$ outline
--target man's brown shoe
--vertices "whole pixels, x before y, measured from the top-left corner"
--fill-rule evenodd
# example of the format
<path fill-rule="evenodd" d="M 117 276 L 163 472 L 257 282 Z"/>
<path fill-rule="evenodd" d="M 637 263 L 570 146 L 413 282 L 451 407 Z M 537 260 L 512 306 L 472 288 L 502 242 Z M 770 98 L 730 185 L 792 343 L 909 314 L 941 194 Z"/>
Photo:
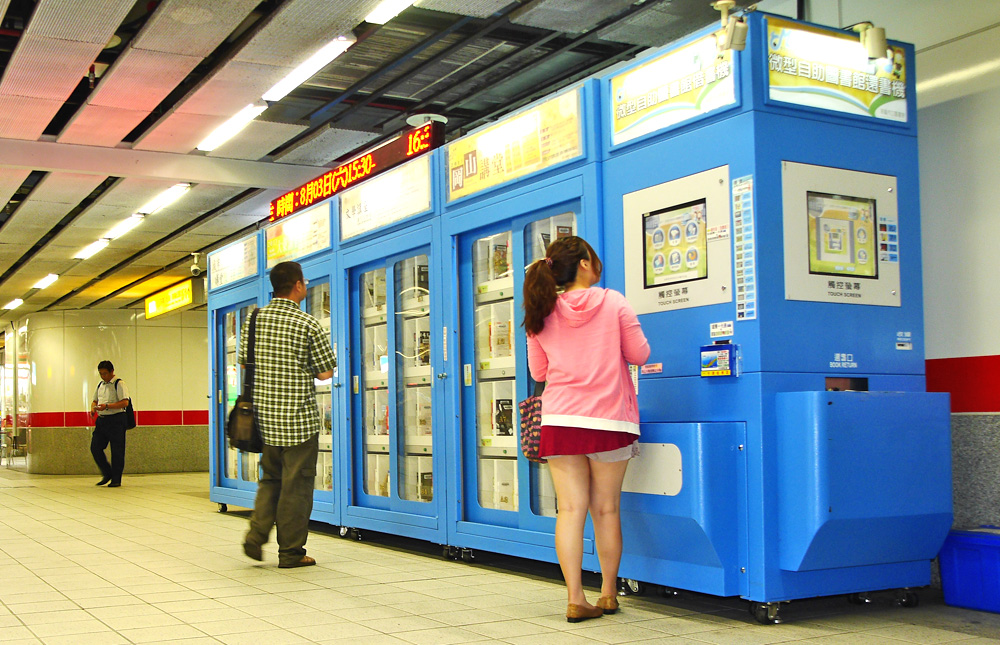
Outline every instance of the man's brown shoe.
<path fill-rule="evenodd" d="M 311 566 L 316 564 L 316 560 L 309 556 L 303 556 L 300 560 L 295 562 L 283 564 L 279 563 L 278 568 L 295 568 L 300 567 Z"/>
<path fill-rule="evenodd" d="M 580 605 L 569 603 L 567 607 L 566 617 L 568 622 L 575 623 L 585 620 L 602 616 L 603 610 L 599 607 L 588 608 Z"/>
<path fill-rule="evenodd" d="M 619 608 L 619 604 L 616 596 L 601 596 L 599 600 L 597 601 L 596 606 L 601 608 L 605 614 L 613 614 L 617 612 Z"/>

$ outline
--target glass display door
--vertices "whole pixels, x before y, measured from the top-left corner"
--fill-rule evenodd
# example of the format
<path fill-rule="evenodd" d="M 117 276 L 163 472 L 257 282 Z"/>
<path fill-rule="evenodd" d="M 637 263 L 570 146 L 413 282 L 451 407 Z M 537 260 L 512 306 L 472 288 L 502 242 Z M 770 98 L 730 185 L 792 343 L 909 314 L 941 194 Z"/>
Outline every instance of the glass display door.
<path fill-rule="evenodd" d="M 520 455 L 518 405 L 533 389 L 526 363 L 526 339 L 520 326 L 523 315 L 521 292 L 525 267 L 543 257 L 548 244 L 560 237 L 576 234 L 576 215 L 572 212 L 560 212 L 541 219 L 516 221 L 508 228 L 486 231 L 463 238 L 460 251 L 468 261 L 459 261 L 470 269 L 461 276 L 460 300 L 472 304 L 461 307 L 463 380 L 462 405 L 466 440 L 463 447 L 464 488 L 477 494 L 465 496 L 465 517 L 474 521 L 503 526 L 523 525 L 517 515 L 556 516 L 555 492 L 547 466 L 529 462 Z"/>
<path fill-rule="evenodd" d="M 255 301 L 246 301 L 216 310 L 216 345 L 218 353 L 217 361 L 221 368 L 217 375 L 216 393 L 217 423 L 214 434 L 217 442 L 219 462 L 216 466 L 222 485 L 237 488 L 254 488 L 259 479 L 259 454 L 238 451 L 230 447 L 225 435 L 226 422 L 242 391 L 243 375 L 238 359 L 241 331 L 250 314 L 256 307 Z"/>
<path fill-rule="evenodd" d="M 435 300 L 431 285 L 429 249 L 424 248 L 366 264 L 349 271 L 352 294 L 352 366 L 351 387 L 352 448 L 355 452 L 350 507 L 393 511 L 393 521 L 410 522 L 429 527 L 437 525 L 411 517 L 436 515 L 435 433 L 435 376 L 431 359 L 436 350 L 432 328 L 432 304 Z"/>

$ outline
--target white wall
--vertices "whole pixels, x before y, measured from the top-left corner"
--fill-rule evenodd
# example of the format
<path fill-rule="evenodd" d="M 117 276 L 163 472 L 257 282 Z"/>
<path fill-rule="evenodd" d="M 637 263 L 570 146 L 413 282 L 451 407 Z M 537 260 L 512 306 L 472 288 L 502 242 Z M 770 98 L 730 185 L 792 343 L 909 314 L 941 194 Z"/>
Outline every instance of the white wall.
<path fill-rule="evenodd" d="M 87 412 L 99 379 L 97 364 L 102 360 L 110 360 L 115 366 L 115 372 L 127 385 L 137 409 L 151 411 L 208 410 L 208 336 L 206 311 L 183 312 L 146 321 L 141 310 L 74 310 L 30 314 L 15 323 L 17 327 L 27 326 L 27 354 L 33 373 L 29 412 Z"/>
<path fill-rule="evenodd" d="M 1000 192 L 1000 89 L 993 89 L 922 109 L 918 111 L 925 308 L 926 353 L 928 359 L 991 355 L 1000 354 Z"/>

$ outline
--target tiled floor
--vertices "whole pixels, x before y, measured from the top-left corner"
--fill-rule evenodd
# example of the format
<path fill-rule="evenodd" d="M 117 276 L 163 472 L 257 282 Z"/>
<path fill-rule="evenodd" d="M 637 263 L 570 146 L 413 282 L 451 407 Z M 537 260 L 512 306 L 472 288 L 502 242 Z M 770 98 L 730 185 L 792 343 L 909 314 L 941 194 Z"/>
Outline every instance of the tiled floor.
<path fill-rule="evenodd" d="M 282 645 L 286 643 L 439 644 L 481 642 L 551 645 L 581 643 L 759 644 L 785 642 L 861 645 L 879 643 L 997 643 L 1000 638 L 1000 616 L 946 607 L 932 592 L 924 592 L 918 609 L 895 608 L 888 595 L 867 606 L 851 606 L 843 598 L 797 601 L 784 608 L 785 624 L 763 627 L 752 620 L 743 601 L 688 594 L 675 598 L 633 596 L 623 599 L 620 614 L 574 625 L 564 622 L 564 591 L 555 566 L 482 553 L 472 564 L 442 560 L 439 546 L 371 533 L 362 543 L 341 538 L 320 524 L 307 546 L 320 565 L 306 569 L 278 570 L 272 542 L 263 564 L 247 560 L 239 545 L 247 524 L 245 512 L 218 513 L 207 497 L 207 473 L 127 476 L 121 489 L 96 488 L 93 477 L 32 476 L 0 468 L 0 643 L 114 644 L 119 643 L 209 643 Z"/>

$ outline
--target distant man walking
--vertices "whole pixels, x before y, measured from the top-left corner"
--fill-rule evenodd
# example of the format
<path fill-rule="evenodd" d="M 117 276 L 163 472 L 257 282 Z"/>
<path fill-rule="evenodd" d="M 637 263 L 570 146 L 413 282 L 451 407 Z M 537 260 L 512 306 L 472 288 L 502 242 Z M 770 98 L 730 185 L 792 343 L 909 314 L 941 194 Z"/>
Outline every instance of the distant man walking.
<path fill-rule="evenodd" d="M 268 541 L 272 525 L 277 525 L 278 559 L 280 569 L 316 565 L 315 559 L 306 555 L 305 545 L 312 506 L 321 419 L 317 403 L 314 379 L 331 379 L 336 362 L 328 334 L 316 319 L 298 308 L 307 295 L 307 281 L 298 262 L 281 262 L 271 270 L 270 276 L 274 297 L 256 316 L 255 375 L 252 395 L 264 444 L 261 462 L 262 472 L 250 521 L 250 529 L 245 538 L 243 547 L 247 557 L 262 561 L 262 545 Z M 241 365 L 246 365 L 249 324 L 245 324 L 242 330 L 238 359 Z"/>
<path fill-rule="evenodd" d="M 91 406 L 91 415 L 97 415 L 95 427 L 92 437 L 91 450 L 94 459 L 102 474 L 102 478 L 97 486 L 120 487 L 125 461 L 126 435 L 126 416 L 124 412 L 129 400 L 128 392 L 123 381 L 115 379 L 114 366 L 109 360 L 103 360 L 98 365 L 98 371 L 102 381 L 97 387 Z M 110 443 L 111 450 L 111 463 L 109 464 L 104 451 Z"/>

